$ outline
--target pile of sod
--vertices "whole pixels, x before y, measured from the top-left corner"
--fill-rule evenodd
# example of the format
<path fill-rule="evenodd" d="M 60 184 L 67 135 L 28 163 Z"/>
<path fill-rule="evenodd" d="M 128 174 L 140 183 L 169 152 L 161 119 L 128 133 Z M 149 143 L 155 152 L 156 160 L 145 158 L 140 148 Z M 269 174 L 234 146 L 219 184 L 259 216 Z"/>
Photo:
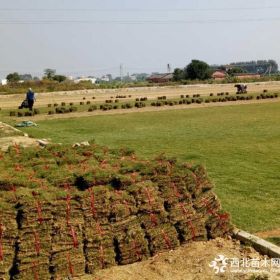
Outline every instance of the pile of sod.
<path fill-rule="evenodd" d="M 110 149 L 92 143 L 88 146 L 67 146 L 53 145 L 42 148 L 31 148 L 23 149 L 17 146 L 10 147 L 8 151 L 0 155 L 0 278 L 7 279 L 12 275 L 12 279 L 55 279 L 80 276 L 86 273 L 91 274 L 100 269 L 115 265 L 127 264 L 143 260 L 160 252 L 176 248 L 181 244 L 224 236 L 231 233 L 232 227 L 228 213 L 223 212 L 218 199 L 212 190 L 212 186 L 203 167 L 178 162 L 173 158 L 167 158 L 162 155 L 150 161 L 139 159 L 130 149 Z"/>

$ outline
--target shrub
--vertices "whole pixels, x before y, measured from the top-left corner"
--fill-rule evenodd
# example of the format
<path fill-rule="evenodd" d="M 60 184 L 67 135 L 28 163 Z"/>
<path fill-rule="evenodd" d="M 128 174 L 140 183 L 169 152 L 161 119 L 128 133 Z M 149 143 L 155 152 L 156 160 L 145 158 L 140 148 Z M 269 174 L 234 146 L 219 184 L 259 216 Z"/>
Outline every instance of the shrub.
<path fill-rule="evenodd" d="M 268 91 L 269 90 L 265 89 L 264 88 L 263 93 L 267 93 Z"/>
<path fill-rule="evenodd" d="M 132 108 L 134 106 L 132 105 L 133 104 L 127 103 L 125 105 L 127 109 Z"/>
<path fill-rule="evenodd" d="M 95 99 L 94 95 L 92 98 L 93 99 Z"/>
<path fill-rule="evenodd" d="M 87 106 L 88 105 L 92 103 L 89 101 L 86 102 Z"/>
<path fill-rule="evenodd" d="M 86 100 L 86 97 L 83 97 L 83 100 Z"/>
<path fill-rule="evenodd" d="M 69 109 L 70 112 L 77 112 L 78 110 L 78 108 L 74 106 L 71 106 Z"/>
<path fill-rule="evenodd" d="M 229 92 L 224 93 L 228 96 L 229 94 Z"/>
<path fill-rule="evenodd" d="M 205 103 L 210 103 L 210 101 L 211 100 L 207 99 L 206 98 Z"/>
<path fill-rule="evenodd" d="M 140 101 L 140 99 L 138 98 L 136 98 L 135 101 Z"/>
<path fill-rule="evenodd" d="M 80 105 L 84 105 L 84 101 L 83 103 L 81 100 Z"/>
<path fill-rule="evenodd" d="M 113 109 L 118 109 L 119 106 L 117 105 L 113 105 Z"/>
<path fill-rule="evenodd" d="M 72 102 L 70 102 L 69 105 L 72 106 L 75 104 Z"/>
<path fill-rule="evenodd" d="M 167 99 L 166 96 L 160 96 L 156 99 L 161 100 L 166 100 Z"/>
<path fill-rule="evenodd" d="M 210 92 L 210 96 L 213 96 L 215 94 L 211 93 Z"/>
<path fill-rule="evenodd" d="M 116 99 L 115 102 L 116 103 L 118 103 L 120 101 Z"/>
<path fill-rule="evenodd" d="M 65 102 L 61 102 L 61 106 L 66 106 L 66 103 Z"/>
<path fill-rule="evenodd" d="M 33 111 L 35 115 L 40 114 L 39 108 L 38 110 L 37 108 L 33 110 Z"/>
<path fill-rule="evenodd" d="M 113 106 L 109 104 L 102 104 L 104 105 L 100 105 L 100 109 L 104 111 L 110 110 L 113 109 Z"/>
<path fill-rule="evenodd" d="M 91 111 L 97 110 L 97 106 L 95 105 L 93 105 L 88 108 L 88 112 L 93 112 Z"/>
<path fill-rule="evenodd" d="M 11 116 L 16 116 L 16 112 L 14 111 L 10 111 L 9 114 Z"/>
<path fill-rule="evenodd" d="M 278 94 L 276 92 L 274 95 L 275 98 L 278 98 Z"/>
<path fill-rule="evenodd" d="M 137 108 L 142 108 L 146 106 L 147 105 L 143 102 L 137 102 L 133 105 Z"/>
<path fill-rule="evenodd" d="M 156 104 L 157 103 L 153 102 L 152 101 L 151 106 L 156 106 Z"/>
<path fill-rule="evenodd" d="M 21 112 L 17 112 L 17 116 L 20 117 L 24 116 L 23 115 L 23 113 Z"/>
<path fill-rule="evenodd" d="M 48 111 L 48 115 L 53 115 L 55 112 L 53 110 L 49 110 L 51 111 Z"/>
<path fill-rule="evenodd" d="M 56 103 L 53 104 L 54 107 L 58 107 L 58 104 Z"/>
<path fill-rule="evenodd" d="M 28 111 L 24 113 L 24 116 L 33 116 L 33 112 L 29 111 Z"/>
<path fill-rule="evenodd" d="M 190 102 L 192 101 L 188 100 L 186 102 L 188 105 L 192 103 Z"/>
<path fill-rule="evenodd" d="M 181 97 L 183 100 L 184 96 L 185 95 L 180 95 L 180 99 Z"/>
<path fill-rule="evenodd" d="M 48 104 L 47 107 L 52 107 L 52 104 Z"/>
<path fill-rule="evenodd" d="M 147 101 L 149 99 L 147 97 L 144 97 L 140 98 L 140 101 Z"/>
<path fill-rule="evenodd" d="M 189 95 L 186 95 L 186 98 L 189 98 Z"/>

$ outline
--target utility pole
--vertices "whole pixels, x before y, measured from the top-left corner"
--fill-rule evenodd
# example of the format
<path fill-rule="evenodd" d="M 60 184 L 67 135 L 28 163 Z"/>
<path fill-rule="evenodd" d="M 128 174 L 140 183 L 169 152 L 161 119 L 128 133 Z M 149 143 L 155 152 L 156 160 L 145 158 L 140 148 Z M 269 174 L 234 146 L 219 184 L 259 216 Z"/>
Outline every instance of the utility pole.
<path fill-rule="evenodd" d="M 120 78 L 122 82 L 123 80 L 123 64 L 120 64 Z"/>
<path fill-rule="evenodd" d="M 167 67 L 167 73 L 171 73 L 171 66 L 168 62 Z"/>

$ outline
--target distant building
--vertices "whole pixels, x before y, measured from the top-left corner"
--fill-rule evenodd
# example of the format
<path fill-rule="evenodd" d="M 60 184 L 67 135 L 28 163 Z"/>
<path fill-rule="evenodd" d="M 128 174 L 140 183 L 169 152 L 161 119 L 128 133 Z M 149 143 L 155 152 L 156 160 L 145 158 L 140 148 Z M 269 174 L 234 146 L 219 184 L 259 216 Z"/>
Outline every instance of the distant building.
<path fill-rule="evenodd" d="M 112 80 L 112 76 L 109 74 L 105 75 L 103 75 L 100 79 L 100 81 L 105 82 L 110 82 Z"/>
<path fill-rule="evenodd" d="M 2 79 L 1 81 L 1 85 L 7 85 L 8 81 L 7 79 Z"/>
<path fill-rule="evenodd" d="M 157 83 L 164 83 L 169 82 L 173 80 L 173 74 L 171 73 L 164 73 L 162 74 L 153 74 L 149 77 L 146 79 L 150 82 Z"/>
<path fill-rule="evenodd" d="M 130 74 L 130 79 L 133 81 L 137 81 L 137 74 L 132 74 L 131 76 Z"/>
<path fill-rule="evenodd" d="M 222 80 L 226 78 L 226 71 L 222 70 L 217 70 L 212 74 L 212 78 L 216 80 Z"/>
<path fill-rule="evenodd" d="M 77 83 L 75 84 L 82 82 L 92 82 L 90 83 L 95 84 L 97 79 L 94 77 L 82 77 L 74 79 L 74 83 Z"/>
<path fill-rule="evenodd" d="M 250 79 L 255 78 L 253 79 L 258 79 L 262 76 L 260 74 L 256 73 L 235 73 L 237 74 L 233 74 L 235 78 L 240 79 Z"/>

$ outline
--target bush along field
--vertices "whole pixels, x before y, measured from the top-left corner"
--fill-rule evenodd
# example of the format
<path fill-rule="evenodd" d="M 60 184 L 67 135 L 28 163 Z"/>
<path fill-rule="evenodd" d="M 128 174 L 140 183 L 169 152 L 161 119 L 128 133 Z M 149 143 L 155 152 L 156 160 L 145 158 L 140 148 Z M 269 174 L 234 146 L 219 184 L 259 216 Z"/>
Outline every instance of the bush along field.
<path fill-rule="evenodd" d="M 143 260 L 162 251 L 173 249 L 184 243 L 201 240 L 206 240 L 231 234 L 232 227 L 228 213 L 223 212 L 219 201 L 212 190 L 212 186 L 203 167 L 178 162 L 173 158 L 167 158 L 162 155 L 150 161 L 137 158 L 130 149 L 110 149 L 92 143 L 88 146 L 65 146 L 55 145 L 44 148 L 23 149 L 14 145 L 5 153 L 1 153 L 0 199 L 0 279 L 59 279 L 93 273 L 98 270 L 111 266 L 132 263 Z"/>
<path fill-rule="evenodd" d="M 141 108 L 149 106 L 158 107 L 180 105 L 219 103 L 255 100 L 278 98 L 278 93 L 268 93 L 266 89 L 260 94 L 255 93 L 253 94 L 241 94 L 231 95 L 227 92 L 223 92 L 215 94 L 211 93 L 207 96 L 200 96 L 200 94 L 186 95 L 180 95 L 179 99 L 174 98 L 168 99 L 167 96 L 160 96 L 155 99 L 148 100 L 147 96 L 133 99 L 131 95 L 122 95 L 112 96 L 103 103 L 97 102 L 94 100 L 86 100 L 86 97 L 83 97 L 82 101 L 75 103 L 71 102 L 69 103 L 63 102 L 59 103 L 47 104 L 47 107 L 36 108 L 32 112 L 27 109 L 11 110 L 12 111 L 2 110 L 1 114 L 2 116 L 19 117 L 29 117 L 41 114 L 49 115 L 70 113 L 75 112 L 92 112 L 97 110 L 104 111 L 119 109 Z M 95 100 L 95 97 L 91 98 Z"/>

